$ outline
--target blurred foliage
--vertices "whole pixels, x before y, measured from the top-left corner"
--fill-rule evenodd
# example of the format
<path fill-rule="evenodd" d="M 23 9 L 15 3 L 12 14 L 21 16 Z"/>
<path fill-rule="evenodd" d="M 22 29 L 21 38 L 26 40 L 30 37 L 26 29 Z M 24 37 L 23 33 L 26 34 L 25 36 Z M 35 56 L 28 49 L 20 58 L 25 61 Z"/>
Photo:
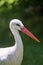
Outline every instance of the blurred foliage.
<path fill-rule="evenodd" d="M 0 47 L 12 46 L 14 43 L 14 39 L 9 29 L 9 24 L 10 20 L 17 18 L 18 19 L 22 20 L 25 26 L 31 31 L 33 32 L 31 33 L 33 33 L 40 39 L 41 43 L 40 44 L 36 43 L 31 39 L 29 38 L 24 34 L 20 32 L 21 36 L 23 40 L 24 46 L 24 57 L 22 65 L 43 65 L 43 0 L 0 0 Z"/>

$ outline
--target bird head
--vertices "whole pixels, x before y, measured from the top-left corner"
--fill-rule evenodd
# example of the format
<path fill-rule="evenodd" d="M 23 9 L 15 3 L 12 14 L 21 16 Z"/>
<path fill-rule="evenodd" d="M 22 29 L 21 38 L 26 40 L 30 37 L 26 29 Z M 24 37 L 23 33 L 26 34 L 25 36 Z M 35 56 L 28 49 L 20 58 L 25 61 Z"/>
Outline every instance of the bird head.
<path fill-rule="evenodd" d="M 10 28 L 12 32 L 15 28 L 15 30 L 19 30 L 23 32 L 30 37 L 37 42 L 40 42 L 29 30 L 25 27 L 21 21 L 17 19 L 14 19 L 10 21 Z"/>
<path fill-rule="evenodd" d="M 13 31 L 14 29 L 19 30 L 21 30 L 22 26 L 23 28 L 24 26 L 21 21 L 17 19 L 14 19 L 10 21 L 10 30 L 12 27 Z"/>

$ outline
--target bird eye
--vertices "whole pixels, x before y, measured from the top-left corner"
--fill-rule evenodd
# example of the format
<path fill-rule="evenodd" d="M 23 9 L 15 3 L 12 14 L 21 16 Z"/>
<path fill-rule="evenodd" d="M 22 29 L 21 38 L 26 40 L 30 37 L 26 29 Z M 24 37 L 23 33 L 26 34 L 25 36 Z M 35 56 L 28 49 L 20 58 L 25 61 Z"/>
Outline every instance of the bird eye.
<path fill-rule="evenodd" d="M 16 25 L 20 27 L 20 24 L 16 24 Z"/>

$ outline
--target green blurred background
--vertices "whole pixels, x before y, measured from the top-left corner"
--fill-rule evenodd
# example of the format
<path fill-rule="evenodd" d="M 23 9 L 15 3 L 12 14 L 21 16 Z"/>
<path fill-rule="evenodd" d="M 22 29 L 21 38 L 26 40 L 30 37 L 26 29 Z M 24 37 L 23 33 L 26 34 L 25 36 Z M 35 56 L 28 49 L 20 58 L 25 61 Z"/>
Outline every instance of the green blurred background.
<path fill-rule="evenodd" d="M 14 41 L 15 41 L 11 32 L 9 28 L 9 24 L 10 20 L 17 18 L 15 19 L 19 19 L 24 23 L 25 27 L 27 27 L 38 39 L 39 37 L 40 43 L 38 43 L 33 40 L 27 36 L 23 33 L 20 32 L 20 34 L 22 38 L 24 45 L 23 43 L 24 47 L 24 56 L 23 60 L 22 65 L 43 65 L 43 0 L 0 0 L 0 47 L 4 47 L 13 46 L 14 45 Z"/>

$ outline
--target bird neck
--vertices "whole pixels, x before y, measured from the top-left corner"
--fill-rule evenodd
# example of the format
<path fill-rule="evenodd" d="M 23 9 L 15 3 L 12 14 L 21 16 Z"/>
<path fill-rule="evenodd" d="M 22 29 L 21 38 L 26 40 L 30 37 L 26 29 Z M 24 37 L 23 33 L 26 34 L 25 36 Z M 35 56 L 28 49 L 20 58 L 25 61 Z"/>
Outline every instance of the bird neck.
<path fill-rule="evenodd" d="M 21 37 L 18 31 L 16 29 L 14 32 L 15 41 L 18 43 L 22 43 Z"/>
<path fill-rule="evenodd" d="M 22 45 L 22 40 L 20 35 L 18 31 L 19 30 L 15 30 L 15 28 L 12 32 L 15 39 L 16 44 L 18 45 Z"/>

